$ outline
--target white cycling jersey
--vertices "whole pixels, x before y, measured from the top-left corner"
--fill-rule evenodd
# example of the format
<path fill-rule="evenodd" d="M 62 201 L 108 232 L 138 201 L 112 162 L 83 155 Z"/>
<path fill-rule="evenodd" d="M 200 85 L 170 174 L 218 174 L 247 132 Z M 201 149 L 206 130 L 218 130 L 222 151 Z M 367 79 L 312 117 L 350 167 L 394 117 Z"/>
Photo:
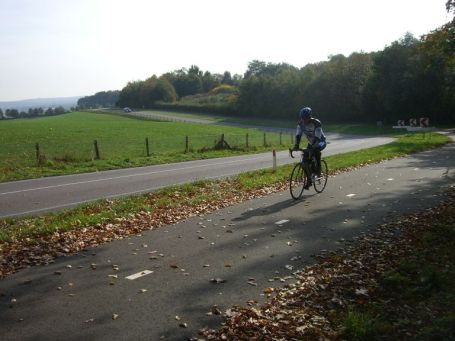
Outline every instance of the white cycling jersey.
<path fill-rule="evenodd" d="M 322 125 L 320 121 L 318 119 L 312 118 L 310 122 L 310 123 L 305 125 L 303 121 L 301 122 L 297 125 L 296 136 L 300 136 L 305 135 L 307 139 L 309 144 L 313 146 L 318 143 L 321 142 L 325 142 L 326 139 L 322 129 Z"/>

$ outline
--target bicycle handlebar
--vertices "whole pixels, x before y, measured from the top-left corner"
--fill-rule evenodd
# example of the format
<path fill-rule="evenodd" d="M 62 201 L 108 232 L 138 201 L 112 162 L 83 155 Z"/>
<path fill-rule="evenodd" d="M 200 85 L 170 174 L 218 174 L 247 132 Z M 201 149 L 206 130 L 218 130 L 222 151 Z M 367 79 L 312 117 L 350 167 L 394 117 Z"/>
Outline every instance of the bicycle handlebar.
<path fill-rule="evenodd" d="M 306 149 L 300 149 L 302 148 L 295 149 L 289 148 L 289 156 L 290 154 L 291 158 L 295 158 L 293 154 L 293 151 L 299 151 L 303 153 L 308 150 Z"/>

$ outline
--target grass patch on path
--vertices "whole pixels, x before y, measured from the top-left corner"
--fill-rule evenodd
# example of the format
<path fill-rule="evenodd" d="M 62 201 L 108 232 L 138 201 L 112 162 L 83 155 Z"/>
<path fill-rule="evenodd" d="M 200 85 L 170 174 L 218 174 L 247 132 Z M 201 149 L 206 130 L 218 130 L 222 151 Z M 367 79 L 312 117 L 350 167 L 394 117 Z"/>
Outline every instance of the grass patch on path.
<path fill-rule="evenodd" d="M 112 200 L 102 200 L 62 212 L 46 214 L 38 217 L 0 219 L 0 246 L 2 253 L 0 264 L 0 275 L 5 275 L 29 264 L 45 264 L 58 255 L 77 252 L 87 247 L 104 243 L 146 230 L 177 222 L 192 216 L 204 214 L 246 200 L 263 196 L 286 188 L 289 175 L 293 165 L 279 166 L 275 174 L 270 170 L 262 170 L 245 173 L 223 180 L 200 181 L 168 188 L 148 194 Z M 443 145 L 449 141 L 448 137 L 437 134 L 425 137 L 417 134 L 402 136 L 394 142 L 383 146 L 332 156 L 326 158 L 332 173 L 402 155 Z"/>

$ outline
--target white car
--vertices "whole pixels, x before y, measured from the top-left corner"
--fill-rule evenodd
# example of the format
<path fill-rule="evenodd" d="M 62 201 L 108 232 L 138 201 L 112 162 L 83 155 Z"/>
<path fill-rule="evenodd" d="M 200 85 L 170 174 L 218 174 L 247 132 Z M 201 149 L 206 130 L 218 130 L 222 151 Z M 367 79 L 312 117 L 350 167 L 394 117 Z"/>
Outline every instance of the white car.
<path fill-rule="evenodd" d="M 125 113 L 129 113 L 133 111 L 128 107 L 124 107 L 126 108 L 123 108 L 123 110 Z"/>

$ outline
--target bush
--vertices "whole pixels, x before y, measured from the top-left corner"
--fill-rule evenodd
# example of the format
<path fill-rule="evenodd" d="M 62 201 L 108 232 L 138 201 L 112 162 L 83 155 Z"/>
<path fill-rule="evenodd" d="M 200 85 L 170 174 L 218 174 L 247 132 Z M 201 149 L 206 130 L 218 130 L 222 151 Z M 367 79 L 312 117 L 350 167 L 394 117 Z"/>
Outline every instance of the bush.
<path fill-rule="evenodd" d="M 211 90 L 210 91 L 209 93 L 214 95 L 219 94 L 238 94 L 239 92 L 239 88 L 231 85 L 223 84 Z"/>

